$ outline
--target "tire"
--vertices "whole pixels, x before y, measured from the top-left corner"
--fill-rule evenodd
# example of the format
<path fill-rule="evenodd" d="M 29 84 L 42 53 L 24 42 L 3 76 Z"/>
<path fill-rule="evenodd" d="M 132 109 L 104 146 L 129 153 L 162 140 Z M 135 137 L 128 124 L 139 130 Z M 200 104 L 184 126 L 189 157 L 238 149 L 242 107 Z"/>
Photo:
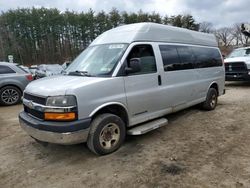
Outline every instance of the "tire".
<path fill-rule="evenodd" d="M 87 145 L 90 150 L 98 155 L 105 155 L 113 152 L 117 150 L 121 146 L 124 141 L 126 132 L 125 128 L 125 124 L 121 118 L 113 114 L 106 113 L 104 114 L 98 115 L 92 122 L 91 124 L 90 131 L 87 142 Z"/>
<path fill-rule="evenodd" d="M 7 106 L 14 105 L 20 103 L 21 99 L 22 93 L 17 87 L 13 86 L 6 86 L 0 89 L 0 104 Z"/>
<path fill-rule="evenodd" d="M 214 110 L 216 108 L 218 99 L 218 93 L 216 89 L 214 88 L 210 88 L 208 91 L 206 99 L 206 101 L 202 103 L 202 109 L 210 111 L 210 110 Z"/>

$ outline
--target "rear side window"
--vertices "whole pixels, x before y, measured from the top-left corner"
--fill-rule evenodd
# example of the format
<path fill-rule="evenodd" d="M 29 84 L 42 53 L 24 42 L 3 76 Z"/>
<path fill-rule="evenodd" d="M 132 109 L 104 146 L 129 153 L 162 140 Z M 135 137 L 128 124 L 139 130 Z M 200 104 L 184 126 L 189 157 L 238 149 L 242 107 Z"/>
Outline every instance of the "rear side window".
<path fill-rule="evenodd" d="M 178 54 L 180 58 L 182 67 L 182 70 L 189 69 L 193 69 L 194 67 L 194 56 L 191 49 L 189 48 L 191 47 L 185 46 L 176 46 Z"/>
<path fill-rule="evenodd" d="M 218 49 L 213 48 L 197 47 L 191 47 L 195 57 L 196 67 L 197 68 L 204 68 L 211 67 L 222 66 L 222 61 L 221 56 L 218 50 Z"/>
<path fill-rule="evenodd" d="M 129 67 L 129 63 L 130 59 L 135 58 L 140 58 L 141 62 L 141 71 L 137 73 L 135 73 L 136 75 L 140 74 L 144 74 L 153 73 L 157 71 L 155 58 L 152 46 L 150 45 L 137 45 L 133 47 L 127 58 L 127 62 Z M 134 74 L 129 74 L 132 75 Z"/>
<path fill-rule="evenodd" d="M 2 65 L 0 65 L 0 74 L 4 74 L 15 73 L 15 71 L 10 68 L 10 67 Z"/>
<path fill-rule="evenodd" d="M 222 61 L 221 56 L 218 49 L 214 48 L 202 47 L 189 46 L 169 45 L 161 45 L 159 46 L 164 66 L 164 70 L 167 71 L 185 70 L 189 69 L 198 68 L 204 68 L 211 67 L 222 66 Z"/>
<path fill-rule="evenodd" d="M 194 58 L 192 52 L 190 48 L 186 46 L 181 46 L 165 45 L 161 45 L 159 46 L 163 62 L 165 71 L 173 71 L 180 70 L 193 69 L 194 67 Z"/>

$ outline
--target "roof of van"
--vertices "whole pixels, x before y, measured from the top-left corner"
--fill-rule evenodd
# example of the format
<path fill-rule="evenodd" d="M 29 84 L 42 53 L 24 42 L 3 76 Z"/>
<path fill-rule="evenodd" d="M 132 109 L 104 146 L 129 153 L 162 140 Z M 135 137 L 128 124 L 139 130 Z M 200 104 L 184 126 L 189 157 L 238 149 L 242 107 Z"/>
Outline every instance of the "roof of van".
<path fill-rule="evenodd" d="M 145 23 L 138 23 L 120 26 L 105 32 L 96 38 L 90 45 L 106 44 L 111 43 L 128 43 L 140 41 L 152 41 L 152 42 L 156 41 L 160 42 L 177 43 L 200 45 L 217 47 L 218 45 L 217 41 L 214 35 L 190 30 L 171 26 L 153 23 L 143 22 Z"/>

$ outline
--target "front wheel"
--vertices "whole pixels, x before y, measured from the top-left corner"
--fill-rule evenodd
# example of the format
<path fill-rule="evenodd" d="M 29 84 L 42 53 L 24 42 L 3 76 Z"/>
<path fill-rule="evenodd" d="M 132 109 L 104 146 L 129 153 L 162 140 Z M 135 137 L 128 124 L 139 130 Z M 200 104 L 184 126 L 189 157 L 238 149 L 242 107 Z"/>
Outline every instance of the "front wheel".
<path fill-rule="evenodd" d="M 99 155 L 103 155 L 111 153 L 117 150 L 122 144 L 125 138 L 125 124 L 121 118 L 113 114 L 106 113 L 104 114 L 99 115 L 92 121 L 91 125 L 90 132 L 88 137 L 87 144 L 90 150 L 95 153 Z"/>
<path fill-rule="evenodd" d="M 212 88 L 211 87 L 208 91 L 206 99 L 206 101 L 202 103 L 202 108 L 205 110 L 214 110 L 216 108 L 218 99 L 218 93 L 216 89 Z"/>

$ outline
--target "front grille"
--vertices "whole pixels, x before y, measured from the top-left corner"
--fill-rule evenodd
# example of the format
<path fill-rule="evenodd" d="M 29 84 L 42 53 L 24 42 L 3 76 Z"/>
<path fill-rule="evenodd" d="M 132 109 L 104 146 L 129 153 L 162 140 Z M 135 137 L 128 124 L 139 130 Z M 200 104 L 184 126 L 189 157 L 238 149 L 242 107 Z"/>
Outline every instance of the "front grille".
<path fill-rule="evenodd" d="M 26 106 L 24 106 L 24 111 L 29 114 L 39 119 L 44 119 L 44 113 L 33 109 L 31 109 Z"/>
<path fill-rule="evenodd" d="M 30 100 L 34 102 L 39 104 L 46 105 L 46 98 L 44 97 L 40 97 L 28 94 L 29 93 L 24 93 L 24 99 Z"/>
<path fill-rule="evenodd" d="M 247 72 L 247 67 L 245 63 L 243 62 L 232 62 L 228 63 L 225 63 L 225 71 L 228 72 Z"/>
<path fill-rule="evenodd" d="M 36 96 L 26 93 L 24 93 L 24 99 L 26 99 L 35 103 L 43 105 L 46 105 L 46 97 L 42 97 Z M 44 113 L 40 111 L 32 109 L 27 106 L 24 105 L 24 111 L 29 114 L 39 119 L 44 119 Z"/>

